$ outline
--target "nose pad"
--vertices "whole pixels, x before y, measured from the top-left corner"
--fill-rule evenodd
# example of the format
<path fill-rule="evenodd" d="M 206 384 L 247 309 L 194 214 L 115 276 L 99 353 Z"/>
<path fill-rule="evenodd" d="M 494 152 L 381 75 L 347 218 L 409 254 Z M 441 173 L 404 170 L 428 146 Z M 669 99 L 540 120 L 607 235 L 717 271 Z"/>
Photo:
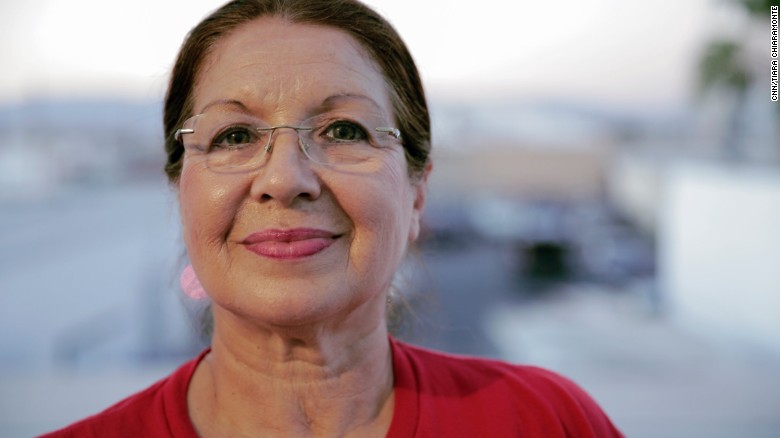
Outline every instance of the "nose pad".
<path fill-rule="evenodd" d="M 280 134 L 280 130 L 286 129 L 293 132 L 296 137 L 298 149 L 311 161 L 312 159 L 308 150 L 309 147 L 302 137 L 299 128 L 291 126 L 281 126 L 274 128 L 269 137 L 268 143 L 264 149 L 264 154 L 268 154 L 273 153 L 274 147 L 278 140 L 277 136 Z"/>
<path fill-rule="evenodd" d="M 280 202 L 284 205 L 290 205 L 297 199 L 304 199 L 313 200 L 319 197 L 321 190 L 320 180 L 308 163 L 306 162 L 309 158 L 298 129 L 290 126 L 275 127 L 269 139 L 263 170 L 255 176 L 250 191 L 252 198 L 266 201 L 275 200 Z M 297 147 L 292 144 L 282 144 L 294 141 L 288 135 L 298 135 L 295 139 Z M 289 130 L 296 131 L 287 134 Z M 301 150 L 292 150 L 293 147 Z M 301 157 L 301 152 L 306 158 Z M 273 150 L 276 154 L 270 154 Z"/>
<path fill-rule="evenodd" d="M 273 152 L 275 144 L 279 139 L 284 137 L 284 129 L 289 127 L 284 126 L 280 126 L 272 128 L 269 137 L 268 142 L 265 148 L 265 152 L 269 153 Z M 296 138 L 298 134 L 296 130 L 289 128 L 289 130 L 293 131 Z"/>

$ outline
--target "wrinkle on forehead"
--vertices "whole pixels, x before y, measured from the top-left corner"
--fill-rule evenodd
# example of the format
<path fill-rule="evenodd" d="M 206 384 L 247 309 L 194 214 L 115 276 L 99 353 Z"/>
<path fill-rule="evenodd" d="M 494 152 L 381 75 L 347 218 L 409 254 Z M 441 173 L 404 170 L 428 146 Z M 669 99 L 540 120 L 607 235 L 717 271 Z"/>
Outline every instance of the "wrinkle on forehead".
<path fill-rule="evenodd" d="M 308 24 L 292 23 L 278 17 L 264 17 L 244 24 L 215 43 L 210 52 L 206 57 L 196 79 L 195 94 L 195 112 L 209 102 L 199 99 L 210 85 L 220 85 L 223 89 L 256 103 L 258 107 L 267 108 L 280 107 L 287 103 L 300 102 L 314 96 L 309 96 L 313 89 L 320 90 L 323 97 L 333 95 L 363 94 L 379 99 L 380 106 L 390 110 L 389 87 L 377 63 L 355 39 L 345 32 L 332 27 Z M 334 76 L 342 80 L 333 80 L 334 75 L 324 75 L 327 79 L 320 79 L 311 73 L 313 69 L 323 69 L 340 73 Z M 382 96 L 376 96 L 377 80 L 381 81 Z M 274 74 L 277 68 L 285 69 L 285 75 Z M 258 85 L 257 76 L 262 74 L 262 89 Z M 225 96 L 208 96 L 203 99 L 229 97 Z"/>

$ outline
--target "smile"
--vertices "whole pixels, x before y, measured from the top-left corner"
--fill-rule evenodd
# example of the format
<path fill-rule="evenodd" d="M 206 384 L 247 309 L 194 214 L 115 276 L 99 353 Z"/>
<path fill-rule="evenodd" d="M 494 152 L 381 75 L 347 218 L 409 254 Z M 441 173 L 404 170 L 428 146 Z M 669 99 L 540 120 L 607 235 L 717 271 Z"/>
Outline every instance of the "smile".
<path fill-rule="evenodd" d="M 332 245 L 339 236 L 329 231 L 307 228 L 297 228 L 295 229 L 269 229 L 254 233 L 246 237 L 241 243 L 250 251 L 256 254 L 267 258 L 288 260 L 304 258 L 317 254 Z"/>

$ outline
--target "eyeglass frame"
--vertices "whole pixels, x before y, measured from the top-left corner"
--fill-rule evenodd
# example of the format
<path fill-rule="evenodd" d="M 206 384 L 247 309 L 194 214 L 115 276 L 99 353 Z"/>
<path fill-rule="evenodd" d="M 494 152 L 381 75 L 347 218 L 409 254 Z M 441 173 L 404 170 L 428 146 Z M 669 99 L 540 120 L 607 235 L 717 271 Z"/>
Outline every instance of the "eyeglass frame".
<path fill-rule="evenodd" d="M 278 129 L 286 128 L 295 130 L 298 135 L 302 131 L 310 131 L 318 128 L 316 127 L 302 127 L 291 125 L 275 125 L 277 126 L 265 127 L 262 128 L 258 127 L 252 128 L 258 132 L 270 132 L 268 143 L 263 148 L 265 153 L 269 152 L 272 148 L 272 141 L 274 133 Z M 394 127 L 377 127 L 373 129 L 377 132 L 389 134 L 398 141 L 402 143 L 402 138 L 400 130 Z M 178 128 L 174 134 L 174 140 L 183 145 L 182 136 L 184 134 L 191 134 L 195 133 L 195 128 Z M 192 117 L 197 117 L 197 115 Z"/>
<path fill-rule="evenodd" d="M 298 134 L 301 130 L 308 131 L 316 129 L 318 127 L 300 127 L 292 125 L 277 125 L 275 126 L 260 128 L 253 128 L 259 132 L 263 132 L 270 131 L 269 144 L 275 130 L 283 128 L 287 128 L 295 130 Z M 377 127 L 373 129 L 377 132 L 390 134 L 393 137 L 400 142 L 402 142 L 400 130 L 398 128 L 390 127 Z M 184 134 L 191 134 L 195 132 L 195 129 L 191 128 L 178 128 L 174 134 L 174 140 L 183 144 L 181 137 Z M 269 147 L 267 144 L 264 149 Z"/>
<path fill-rule="evenodd" d="M 304 154 L 312 161 L 316 163 L 324 164 L 312 158 L 307 150 L 309 146 L 300 136 L 300 131 L 311 131 L 319 128 L 317 126 L 307 127 L 303 127 L 285 124 L 267 127 L 252 127 L 257 132 L 269 132 L 268 143 L 262 147 L 262 155 L 272 152 L 275 130 L 284 128 L 293 129 L 298 136 L 299 141 L 299 145 Z M 403 144 L 401 132 L 398 128 L 392 127 L 377 127 L 373 129 L 376 132 L 385 133 L 396 139 L 399 143 Z M 177 129 L 174 133 L 174 140 L 180 143 L 186 149 L 181 135 L 195 133 L 195 128 L 182 128 Z M 205 114 L 199 114 L 186 119 L 188 120 L 192 118 L 204 115 Z"/>

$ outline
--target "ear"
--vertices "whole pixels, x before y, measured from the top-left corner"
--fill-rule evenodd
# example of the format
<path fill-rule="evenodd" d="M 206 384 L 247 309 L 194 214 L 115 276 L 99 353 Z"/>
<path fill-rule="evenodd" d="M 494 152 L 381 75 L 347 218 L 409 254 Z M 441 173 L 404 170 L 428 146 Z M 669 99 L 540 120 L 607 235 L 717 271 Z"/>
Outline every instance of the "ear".
<path fill-rule="evenodd" d="M 410 243 L 415 241 L 420 234 L 421 222 L 424 211 L 427 191 L 427 185 L 429 176 L 432 170 L 433 165 L 430 159 L 425 166 L 422 174 L 417 180 L 412 183 L 412 188 L 414 197 L 413 201 L 411 222 L 410 224 L 408 240 Z"/>

